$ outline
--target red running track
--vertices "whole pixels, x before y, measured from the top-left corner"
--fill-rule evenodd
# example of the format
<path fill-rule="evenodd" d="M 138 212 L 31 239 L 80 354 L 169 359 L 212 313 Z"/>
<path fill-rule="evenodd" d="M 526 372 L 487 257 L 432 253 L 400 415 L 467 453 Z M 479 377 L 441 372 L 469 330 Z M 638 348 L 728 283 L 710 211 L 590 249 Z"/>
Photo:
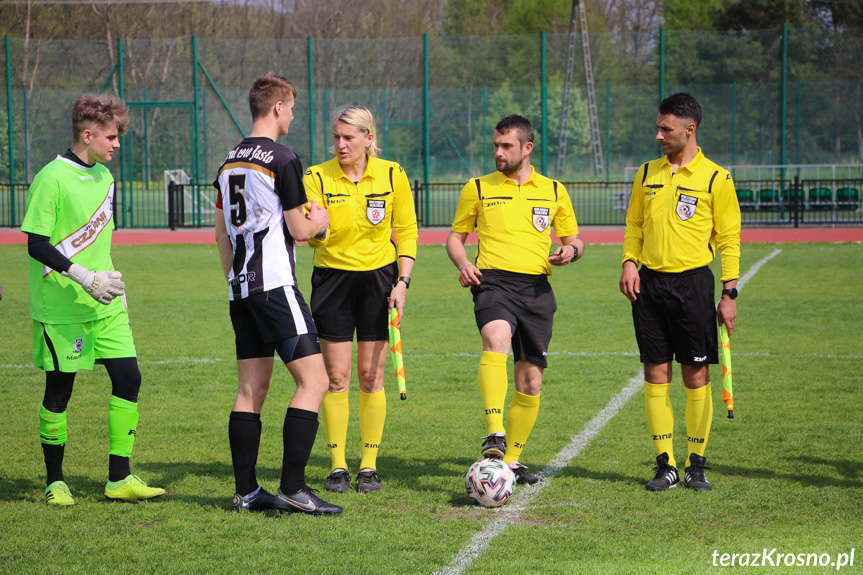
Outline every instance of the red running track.
<path fill-rule="evenodd" d="M 743 243 L 807 243 L 816 242 L 839 243 L 863 243 L 863 228 L 742 228 L 742 239 Z M 124 229 L 114 231 L 113 243 L 119 245 L 181 244 L 214 244 L 214 229 L 176 230 Z M 623 244 L 624 228 L 602 228 L 583 227 L 580 234 L 587 244 Z M 419 232 L 419 243 L 426 245 L 444 244 L 449 233 L 448 229 L 424 229 Z M 0 231 L 0 244 L 26 244 L 26 234 L 17 230 Z M 468 243 L 476 243 L 476 236 L 474 232 L 468 239 Z"/>

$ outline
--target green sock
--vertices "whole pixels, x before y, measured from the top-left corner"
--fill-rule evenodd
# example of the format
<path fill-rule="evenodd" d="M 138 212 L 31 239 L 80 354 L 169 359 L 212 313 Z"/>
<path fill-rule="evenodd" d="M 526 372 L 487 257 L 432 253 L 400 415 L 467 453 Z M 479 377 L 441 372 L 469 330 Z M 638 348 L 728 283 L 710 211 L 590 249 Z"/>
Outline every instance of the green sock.
<path fill-rule="evenodd" d="M 54 445 L 62 445 L 66 443 L 67 439 L 67 431 L 66 412 L 57 413 L 51 412 L 41 405 L 39 415 L 39 423 L 40 439 L 43 444 Z"/>
<path fill-rule="evenodd" d="M 110 455 L 116 455 L 129 458 L 131 454 L 135 438 L 136 427 L 138 421 L 137 404 L 112 395 L 109 403 L 108 420 Z"/>

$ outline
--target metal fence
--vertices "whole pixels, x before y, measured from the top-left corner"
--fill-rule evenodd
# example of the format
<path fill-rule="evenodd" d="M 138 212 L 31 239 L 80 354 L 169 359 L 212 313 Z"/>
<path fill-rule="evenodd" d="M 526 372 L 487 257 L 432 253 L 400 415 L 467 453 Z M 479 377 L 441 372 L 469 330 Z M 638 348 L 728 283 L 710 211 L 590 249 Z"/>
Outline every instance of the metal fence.
<path fill-rule="evenodd" d="M 327 159 L 330 114 L 343 104 L 363 104 L 375 113 L 383 157 L 400 162 L 410 177 L 423 183 L 456 182 L 493 171 L 491 133 L 500 117 L 515 112 L 529 117 L 537 129 L 533 164 L 544 174 L 562 181 L 624 181 L 624 171 L 661 154 L 653 138 L 657 101 L 678 90 L 689 90 L 701 100 L 705 113 L 698 140 L 709 157 L 721 165 L 770 164 L 863 164 L 863 30 L 780 29 L 735 32 L 667 31 L 589 34 L 604 174 L 595 174 L 590 153 L 586 77 L 581 58 L 575 58 L 568 124 L 561 126 L 568 35 L 560 34 L 466 37 L 429 36 L 364 40 L 302 39 L 172 39 L 93 41 L 6 38 L 1 47 L 5 72 L 0 77 L 0 182 L 27 184 L 43 165 L 65 150 L 70 134 L 69 107 L 81 91 L 117 93 L 131 105 L 132 126 L 112 164 L 124 205 L 139 203 L 136 194 L 161 185 L 163 171 L 183 169 L 194 183 L 210 181 L 226 152 L 251 128 L 246 105 L 249 87 L 256 76 L 271 69 L 290 78 L 300 90 L 290 135 L 285 139 L 307 166 Z M 560 130 L 566 129 L 567 141 L 562 173 L 556 173 Z M 149 225 L 145 219 L 133 222 L 118 212 L 119 226 Z"/>
<path fill-rule="evenodd" d="M 744 226 L 774 226 L 795 227 L 803 225 L 842 226 L 863 224 L 863 179 L 795 179 L 741 180 L 735 183 Z M 215 190 L 210 183 L 178 184 L 170 181 L 167 187 L 137 194 L 130 203 L 122 193 L 116 194 L 115 213 L 124 212 L 130 227 L 168 228 L 192 228 L 213 226 L 215 219 Z M 583 226 L 624 226 L 632 183 L 626 182 L 562 182 L 570 196 L 578 222 Z M 434 183 L 426 185 L 415 179 L 412 187 L 419 224 L 425 227 L 450 227 L 464 183 Z M 19 227 L 23 217 L 28 185 L 0 184 L 0 227 Z"/>
<path fill-rule="evenodd" d="M 745 225 L 771 226 L 828 225 L 853 225 L 863 223 L 863 210 L 861 210 L 861 190 L 863 190 L 863 179 L 813 179 L 803 180 L 796 178 L 792 180 L 742 180 L 735 183 L 742 219 Z"/>
<path fill-rule="evenodd" d="M 861 196 L 863 189 L 863 179 L 813 179 L 803 180 L 797 178 L 789 180 L 749 180 L 735 181 L 743 226 L 775 226 L 794 227 L 809 225 L 835 226 L 863 224 L 863 202 Z M 632 184 L 628 182 L 562 182 L 570 196 L 580 226 L 607 226 L 624 225 Z M 415 189 L 418 217 L 423 226 L 451 226 L 459 195 L 464 184 L 431 184 L 425 188 L 417 182 Z"/>

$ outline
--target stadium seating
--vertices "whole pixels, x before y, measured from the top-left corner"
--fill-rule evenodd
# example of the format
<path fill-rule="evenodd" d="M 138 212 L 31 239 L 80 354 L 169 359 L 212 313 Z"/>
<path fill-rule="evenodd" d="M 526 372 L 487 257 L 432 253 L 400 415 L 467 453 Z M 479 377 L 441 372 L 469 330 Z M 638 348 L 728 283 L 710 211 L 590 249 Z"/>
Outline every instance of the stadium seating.
<path fill-rule="evenodd" d="M 856 210 L 859 205 L 859 197 L 860 199 L 859 191 L 855 188 L 839 188 L 836 192 L 836 201 L 837 209 L 842 210 Z"/>
<path fill-rule="evenodd" d="M 778 201 L 780 200 L 778 190 L 770 188 L 760 189 L 758 193 L 758 198 L 759 210 L 764 211 L 778 211 L 780 206 Z"/>
<path fill-rule="evenodd" d="M 809 189 L 809 197 L 810 209 L 817 211 L 822 210 L 831 210 L 833 206 L 831 189 L 823 187 L 818 187 Z"/>
<path fill-rule="evenodd" d="M 790 208 L 796 201 L 800 208 L 805 207 L 805 197 L 804 190 L 802 188 L 786 188 L 783 192 L 782 201 Z"/>
<path fill-rule="evenodd" d="M 755 208 L 755 195 L 753 189 L 742 188 L 736 190 L 738 201 L 741 211 L 753 211 Z"/>

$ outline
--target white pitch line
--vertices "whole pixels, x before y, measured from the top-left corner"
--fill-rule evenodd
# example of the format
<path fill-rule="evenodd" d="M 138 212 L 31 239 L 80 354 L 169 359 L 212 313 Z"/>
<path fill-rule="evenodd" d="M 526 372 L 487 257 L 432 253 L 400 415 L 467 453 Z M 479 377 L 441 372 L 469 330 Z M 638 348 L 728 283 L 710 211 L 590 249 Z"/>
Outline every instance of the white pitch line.
<path fill-rule="evenodd" d="M 224 362 L 229 360 L 218 358 L 176 358 L 178 359 L 158 360 L 146 360 L 138 361 L 138 365 L 155 365 L 178 364 L 204 364 Z M 33 364 L 18 364 L 16 365 L 9 364 L 5 365 L 0 365 L 0 368 L 7 369 L 25 369 L 32 368 L 36 369 Z"/>
<path fill-rule="evenodd" d="M 849 354 L 801 353 L 787 354 L 772 352 L 735 352 L 735 357 L 750 357 L 781 358 L 789 357 L 802 358 L 849 360 L 863 360 L 863 354 Z M 161 365 L 208 364 L 229 361 L 234 362 L 233 358 L 229 360 L 217 358 L 179 358 L 175 359 L 140 361 L 138 365 Z M 588 357 L 620 356 L 625 357 L 636 357 L 640 354 L 634 351 L 594 352 L 580 352 L 560 351 L 558 352 L 550 352 L 549 355 Z M 404 358 L 453 357 L 480 357 L 479 353 L 470 354 L 464 353 L 443 353 L 439 354 L 405 354 Z M 0 369 L 37 369 L 31 364 L 1 364 Z"/>
<path fill-rule="evenodd" d="M 546 481 L 524 488 L 511 504 L 500 509 L 500 517 L 495 518 L 484 530 L 474 535 L 471 540 L 454 558 L 450 565 L 434 573 L 444 575 L 457 575 L 462 573 L 477 559 L 482 555 L 492 540 L 503 532 L 506 528 L 520 517 L 522 511 L 529 506 L 532 501 L 550 482 Z M 643 386 L 643 372 L 639 371 L 615 397 L 569 442 L 539 474 L 547 480 L 552 478 L 569 464 L 599 433 L 605 426 Z"/>
<path fill-rule="evenodd" d="M 211 358 L 175 358 L 177 359 L 157 360 L 146 360 L 138 361 L 139 365 L 191 364 L 201 364 L 218 363 L 226 361 L 233 361 L 233 359 Z M 563 351 L 550 352 L 548 356 L 570 356 L 591 357 L 614 356 L 638 356 L 638 351 L 621 351 L 601 352 L 585 351 L 577 352 L 562 350 Z M 441 353 L 403 354 L 406 359 L 418 358 L 441 357 L 469 357 L 480 358 L 481 352 L 444 352 Z M 35 367 L 31 364 L 7 364 L 5 365 L 0 365 L 0 368 L 7 369 L 25 369 Z"/>
<path fill-rule="evenodd" d="M 738 291 L 759 271 L 762 266 L 770 260 L 779 255 L 783 251 L 780 249 L 776 249 L 770 254 L 755 264 L 738 280 L 737 287 Z"/>
<path fill-rule="evenodd" d="M 506 528 L 520 517 L 521 513 L 550 482 L 546 481 L 523 489 L 510 506 L 502 508 L 499 512 L 500 516 L 491 521 L 487 527 L 473 536 L 468 544 L 454 557 L 452 562 L 440 571 L 436 571 L 434 575 L 459 575 L 472 565 L 484 552 L 492 540 L 502 533 Z M 639 371 L 611 401 L 553 458 L 539 474 L 548 480 L 565 468 L 601 431 L 607 424 L 643 386 L 643 372 Z M 738 280 L 737 289 L 741 289 L 767 261 L 777 256 L 782 251 L 777 249 L 754 265 L 745 275 Z"/>

